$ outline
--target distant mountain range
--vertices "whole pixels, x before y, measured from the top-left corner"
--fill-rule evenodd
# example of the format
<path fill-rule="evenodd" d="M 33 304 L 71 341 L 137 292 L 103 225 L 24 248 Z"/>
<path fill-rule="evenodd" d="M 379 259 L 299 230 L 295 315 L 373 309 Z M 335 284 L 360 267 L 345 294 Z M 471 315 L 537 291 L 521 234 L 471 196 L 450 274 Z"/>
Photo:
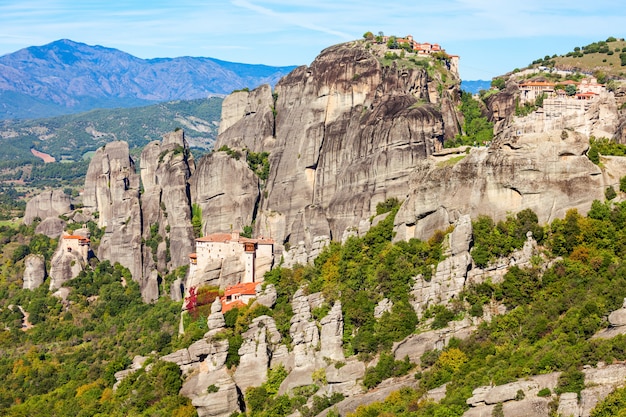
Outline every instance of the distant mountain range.
<path fill-rule="evenodd" d="M 137 150 L 154 140 L 160 140 L 163 135 L 176 129 L 184 129 L 186 138 L 191 147 L 205 152 L 212 148 L 217 135 L 223 98 L 219 97 L 165 102 L 142 107 L 110 109 L 99 109 L 77 114 L 65 115 L 42 119 L 18 120 L 0 120 L 0 170 L 4 167 L 29 163 L 37 159 L 30 149 L 35 149 L 50 155 L 58 161 L 68 162 L 81 160 L 85 154 L 111 141 L 122 140 L 128 142 L 131 150 L 137 157 Z"/>
<path fill-rule="evenodd" d="M 33 46 L 0 57 L 0 119 L 48 117 L 85 111 L 98 108 L 133 107 L 175 100 L 190 100 L 228 94 L 236 89 L 252 88 L 265 83 L 273 85 L 282 77 L 292 71 L 296 66 L 280 67 L 235 63 L 201 57 L 192 57 L 141 59 L 116 49 L 89 45 L 64 39 L 41 46 Z"/>

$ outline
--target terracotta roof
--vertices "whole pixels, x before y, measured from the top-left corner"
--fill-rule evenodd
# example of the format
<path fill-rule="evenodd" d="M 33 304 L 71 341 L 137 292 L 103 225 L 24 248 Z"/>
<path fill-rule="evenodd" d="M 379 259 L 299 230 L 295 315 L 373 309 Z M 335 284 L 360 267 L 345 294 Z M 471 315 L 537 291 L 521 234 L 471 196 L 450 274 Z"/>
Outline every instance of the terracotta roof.
<path fill-rule="evenodd" d="M 73 239 L 85 241 L 90 241 L 90 239 L 83 236 L 75 235 L 66 235 L 62 237 L 65 239 Z"/>
<path fill-rule="evenodd" d="M 241 283 L 226 287 L 224 293 L 224 297 L 235 294 L 252 295 L 256 295 L 256 286 L 259 284 L 256 282 L 249 283 Z"/>
<path fill-rule="evenodd" d="M 261 237 L 257 239 L 246 238 L 244 237 L 240 237 L 233 239 L 233 235 L 230 233 L 215 233 L 196 239 L 197 242 L 220 242 L 224 243 L 228 242 L 249 243 L 274 244 L 274 241 L 275 240 Z"/>
<path fill-rule="evenodd" d="M 222 303 L 222 313 L 225 313 L 230 310 L 236 307 L 238 307 L 237 308 L 246 306 L 246 305 L 243 301 L 239 300 L 232 301 L 227 303 L 224 299 L 221 299 Z"/>
<path fill-rule="evenodd" d="M 232 240 L 232 235 L 229 233 L 215 233 L 210 235 L 209 235 L 196 239 L 196 241 L 203 242 L 227 242 Z"/>
<path fill-rule="evenodd" d="M 189 253 L 189 258 L 193 259 L 197 259 L 197 254 L 195 253 L 191 253 L 190 255 Z"/>
<path fill-rule="evenodd" d="M 555 86 L 555 83 L 553 83 L 542 81 L 533 81 L 529 82 L 520 84 L 520 87 L 533 86 L 544 86 L 551 87 Z"/>

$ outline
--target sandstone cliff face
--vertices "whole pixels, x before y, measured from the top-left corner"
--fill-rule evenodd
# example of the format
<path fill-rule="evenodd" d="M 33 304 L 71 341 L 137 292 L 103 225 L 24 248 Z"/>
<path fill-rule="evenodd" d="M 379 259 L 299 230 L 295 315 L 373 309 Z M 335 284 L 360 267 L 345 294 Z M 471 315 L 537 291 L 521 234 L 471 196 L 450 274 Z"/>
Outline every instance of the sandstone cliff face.
<path fill-rule="evenodd" d="M 270 153 L 270 176 L 265 186 L 256 223 L 256 232 L 293 245 L 303 242 L 309 250 L 317 236 L 340 238 L 346 229 L 374 212 L 377 203 L 391 196 L 406 195 L 406 181 L 415 164 L 435 151 L 446 136 L 456 133 L 457 117 L 452 108 L 458 91 L 443 90 L 440 95 L 425 70 L 384 67 L 372 53 L 355 42 L 327 48 L 309 67 L 300 67 L 277 83 L 274 96 L 268 88 L 248 93 L 242 92 L 224 102 L 223 112 L 224 124 L 217 144 Z"/>
<path fill-rule="evenodd" d="M 604 172 L 587 158 L 588 140 L 586 136 L 575 132 L 568 132 L 565 138 L 560 130 L 540 134 L 526 135 L 501 139 L 488 148 L 473 149 L 467 156 L 453 166 L 437 167 L 437 160 L 425 161 L 416 166 L 408 185 L 410 193 L 397 215 L 395 222 L 397 234 L 396 239 L 427 238 L 437 229 L 444 229 L 463 214 L 467 214 L 474 218 L 480 214 L 485 214 L 497 220 L 504 219 L 508 213 L 515 213 L 527 208 L 532 209 L 538 216 L 540 223 L 545 223 L 564 216 L 568 209 L 575 208 L 585 214 L 594 199 L 603 200 L 605 186 L 617 186 L 617 179 L 626 173 L 622 164 L 608 165 Z"/>
<path fill-rule="evenodd" d="M 191 205 L 188 181 L 194 171 L 195 166 L 182 130 L 164 136 L 163 142 L 156 141 L 147 145 L 141 153 L 141 178 L 144 189 L 141 199 L 141 207 L 143 219 L 143 239 L 147 241 L 161 237 L 163 243 L 154 249 L 146 244 L 143 251 L 143 277 L 149 276 L 152 270 L 157 269 L 162 272 L 168 269 L 174 269 L 188 263 L 188 255 L 194 251 L 194 236 L 191 221 Z"/>
<path fill-rule="evenodd" d="M 98 259 L 120 263 L 131 271 L 134 280 L 141 282 L 142 274 L 141 229 L 141 212 L 139 198 L 139 176 L 135 171 L 134 161 L 130 158 L 128 144 L 124 142 L 112 142 L 97 150 L 89 166 L 85 182 L 85 193 L 83 199 L 85 209 L 98 213 L 98 226 L 106 229 L 97 252 Z"/>
<path fill-rule="evenodd" d="M 28 201 L 24 216 L 24 223 L 27 225 L 31 225 L 36 217 L 42 220 L 52 217 L 57 217 L 70 211 L 71 209 L 70 197 L 62 191 L 61 189 L 45 191 Z"/>
<path fill-rule="evenodd" d="M 26 289 L 33 290 L 38 288 L 42 285 L 46 275 L 45 260 L 42 255 L 34 254 L 30 254 L 24 259 L 25 269 L 23 277 L 23 288 Z"/>
<path fill-rule="evenodd" d="M 251 225 L 260 196 L 258 177 L 254 174 L 245 161 L 245 157 L 238 160 L 231 157 L 224 152 L 214 152 L 199 160 L 197 171 L 190 180 L 190 188 L 193 204 L 197 204 L 202 209 L 202 234 L 205 235 L 216 232 L 227 232 L 233 230 L 242 230 L 243 226 Z"/>

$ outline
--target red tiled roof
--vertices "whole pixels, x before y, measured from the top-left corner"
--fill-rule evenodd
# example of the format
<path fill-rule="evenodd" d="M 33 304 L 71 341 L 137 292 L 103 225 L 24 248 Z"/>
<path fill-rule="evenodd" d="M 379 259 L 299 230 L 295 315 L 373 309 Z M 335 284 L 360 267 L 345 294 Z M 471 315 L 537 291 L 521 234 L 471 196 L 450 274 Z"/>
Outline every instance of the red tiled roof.
<path fill-rule="evenodd" d="M 247 306 L 244 302 L 240 300 L 236 300 L 228 303 L 223 299 L 222 300 L 222 313 L 225 313 L 230 310 L 236 307 L 238 307 L 236 308 Z"/>
<path fill-rule="evenodd" d="M 535 86 L 543 86 L 552 87 L 556 85 L 553 83 L 542 81 L 530 81 L 532 82 L 528 82 L 520 84 L 520 87 Z"/>
<path fill-rule="evenodd" d="M 193 259 L 197 259 L 197 254 L 195 253 L 191 253 L 190 255 L 189 253 L 189 258 Z"/>
<path fill-rule="evenodd" d="M 226 287 L 224 293 L 224 297 L 235 294 L 252 295 L 256 295 L 256 286 L 259 284 L 256 282 L 249 283 L 241 283 Z"/>
<path fill-rule="evenodd" d="M 229 233 L 215 233 L 210 235 L 209 235 L 196 239 L 196 241 L 203 242 L 227 242 L 232 240 L 232 235 Z"/>
<path fill-rule="evenodd" d="M 89 242 L 91 240 L 88 238 L 86 238 L 82 236 L 76 235 L 66 235 L 62 237 L 65 239 L 73 239 L 85 241 Z"/>
<path fill-rule="evenodd" d="M 248 238 L 240 237 L 233 239 L 233 235 L 230 233 L 215 233 L 196 239 L 197 242 L 220 242 L 224 243 L 228 242 L 249 243 L 274 244 L 274 241 L 275 240 L 261 237 L 257 239 Z"/>

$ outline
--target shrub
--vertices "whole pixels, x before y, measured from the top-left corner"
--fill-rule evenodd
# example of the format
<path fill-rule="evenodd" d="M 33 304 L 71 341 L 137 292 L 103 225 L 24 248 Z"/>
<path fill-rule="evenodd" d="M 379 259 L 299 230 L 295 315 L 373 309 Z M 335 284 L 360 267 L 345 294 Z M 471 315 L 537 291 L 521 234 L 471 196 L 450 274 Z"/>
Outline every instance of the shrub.
<path fill-rule="evenodd" d="M 537 396 L 542 397 L 547 397 L 551 395 L 551 391 L 549 388 L 545 387 L 538 391 Z"/>
<path fill-rule="evenodd" d="M 408 358 L 408 356 L 402 361 L 396 361 L 391 353 L 381 353 L 378 363 L 373 367 L 366 369 L 365 375 L 363 381 L 364 386 L 369 389 L 373 388 L 385 379 L 392 377 L 402 376 L 407 374 L 413 367 Z"/>
<path fill-rule="evenodd" d="M 617 195 L 616 192 L 612 186 L 610 186 L 605 189 L 605 198 L 610 201 L 610 200 L 614 199 Z"/>
<path fill-rule="evenodd" d="M 620 178 L 620 183 L 619 190 L 622 192 L 626 192 L 626 176 Z"/>

